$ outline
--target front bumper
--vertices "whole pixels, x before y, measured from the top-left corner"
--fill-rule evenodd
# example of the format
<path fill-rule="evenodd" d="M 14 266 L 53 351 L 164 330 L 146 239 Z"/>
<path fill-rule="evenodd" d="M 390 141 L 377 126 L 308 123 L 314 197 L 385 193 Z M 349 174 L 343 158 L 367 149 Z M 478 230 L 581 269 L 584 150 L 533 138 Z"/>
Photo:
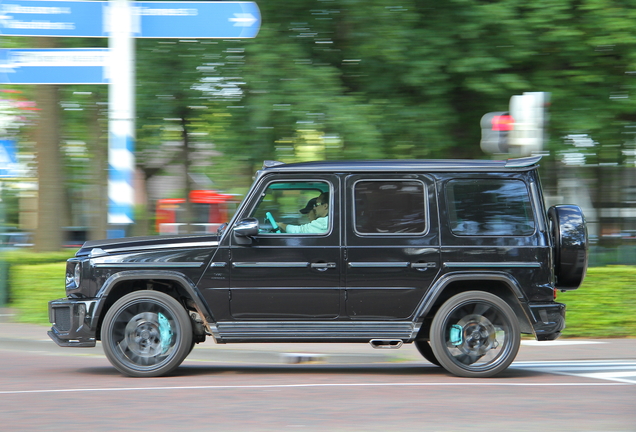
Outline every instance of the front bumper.
<path fill-rule="evenodd" d="M 94 299 L 72 299 L 64 298 L 49 302 L 49 320 L 53 325 L 51 329 L 48 333 L 49 337 L 60 346 L 65 347 L 94 347 L 96 344 L 96 323 L 93 317 L 98 301 Z"/>
<path fill-rule="evenodd" d="M 550 340 L 554 340 L 558 338 L 565 327 L 565 305 L 560 303 L 540 303 L 536 304 L 530 304 L 530 309 L 533 315 L 534 323 L 533 325 L 537 340 L 541 341 Z"/>

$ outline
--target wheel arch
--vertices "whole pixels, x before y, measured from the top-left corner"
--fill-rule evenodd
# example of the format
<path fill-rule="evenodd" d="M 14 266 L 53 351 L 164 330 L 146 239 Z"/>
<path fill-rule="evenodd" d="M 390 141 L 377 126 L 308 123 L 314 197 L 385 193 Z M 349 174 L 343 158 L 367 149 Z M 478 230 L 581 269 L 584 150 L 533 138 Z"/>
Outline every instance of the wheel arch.
<path fill-rule="evenodd" d="M 171 296 L 181 303 L 187 311 L 192 308 L 197 312 L 203 321 L 204 327 L 210 329 L 215 321 L 211 312 L 196 286 L 183 274 L 173 271 L 159 271 L 132 270 L 119 272 L 109 277 L 98 292 L 97 297 L 101 299 L 95 313 L 99 317 L 96 329 L 96 334 L 99 338 L 104 317 L 112 305 L 123 296 L 132 292 L 146 290 L 161 291 Z"/>
<path fill-rule="evenodd" d="M 417 310 L 416 315 L 417 319 L 423 322 L 416 339 L 428 339 L 430 325 L 435 314 L 442 304 L 455 295 L 463 292 L 479 290 L 496 295 L 508 303 L 515 313 L 519 322 L 521 333 L 535 334 L 532 324 L 532 316 L 527 305 L 527 301 L 519 283 L 507 273 L 497 272 L 459 272 L 443 275 L 429 290 Z"/>

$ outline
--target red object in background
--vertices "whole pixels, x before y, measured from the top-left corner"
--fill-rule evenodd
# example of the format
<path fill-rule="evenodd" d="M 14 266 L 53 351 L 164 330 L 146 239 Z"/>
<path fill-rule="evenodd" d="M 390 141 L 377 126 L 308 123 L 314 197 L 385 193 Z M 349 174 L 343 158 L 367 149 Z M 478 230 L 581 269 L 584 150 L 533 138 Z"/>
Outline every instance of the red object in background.
<path fill-rule="evenodd" d="M 214 232 L 221 224 L 229 221 L 232 212 L 238 203 L 236 197 L 232 195 L 219 193 L 212 190 L 192 190 L 189 195 L 192 206 L 193 219 L 192 224 L 195 224 L 206 232 Z M 185 209 L 185 199 L 181 198 L 170 198 L 166 199 L 158 199 L 156 205 L 156 229 L 159 234 L 179 234 L 179 226 L 186 226 L 186 221 L 182 219 Z"/>
<path fill-rule="evenodd" d="M 514 129 L 514 119 L 509 115 L 497 115 L 492 118 L 492 131 L 509 131 Z"/>

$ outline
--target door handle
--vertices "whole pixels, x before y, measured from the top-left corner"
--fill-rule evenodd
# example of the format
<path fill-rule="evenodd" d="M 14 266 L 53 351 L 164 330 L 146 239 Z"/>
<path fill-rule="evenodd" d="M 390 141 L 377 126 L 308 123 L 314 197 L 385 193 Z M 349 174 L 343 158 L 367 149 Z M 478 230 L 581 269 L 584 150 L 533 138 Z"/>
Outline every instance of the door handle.
<path fill-rule="evenodd" d="M 328 269 L 336 268 L 336 263 L 332 262 L 318 262 L 316 263 L 311 263 L 310 267 L 320 271 L 325 271 Z"/>
<path fill-rule="evenodd" d="M 427 262 L 421 263 L 423 262 L 418 262 L 416 263 L 411 263 L 411 268 L 415 269 L 419 271 L 425 271 L 430 268 L 436 268 L 438 263 L 434 262 Z"/>

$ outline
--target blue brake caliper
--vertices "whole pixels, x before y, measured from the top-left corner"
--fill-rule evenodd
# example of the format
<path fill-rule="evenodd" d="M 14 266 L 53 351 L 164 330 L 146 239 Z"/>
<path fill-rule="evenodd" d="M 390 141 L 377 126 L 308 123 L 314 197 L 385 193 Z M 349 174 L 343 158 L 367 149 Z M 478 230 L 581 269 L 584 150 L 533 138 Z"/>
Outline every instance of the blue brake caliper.
<path fill-rule="evenodd" d="M 162 354 L 164 354 L 170 347 L 172 341 L 173 333 L 169 321 L 162 313 L 158 313 L 159 328 L 161 339 Z"/>
<path fill-rule="evenodd" d="M 449 337 L 449 341 L 452 345 L 457 346 L 462 344 L 463 342 L 463 330 L 462 326 L 455 324 L 456 325 L 451 325 L 450 330 Z"/>

